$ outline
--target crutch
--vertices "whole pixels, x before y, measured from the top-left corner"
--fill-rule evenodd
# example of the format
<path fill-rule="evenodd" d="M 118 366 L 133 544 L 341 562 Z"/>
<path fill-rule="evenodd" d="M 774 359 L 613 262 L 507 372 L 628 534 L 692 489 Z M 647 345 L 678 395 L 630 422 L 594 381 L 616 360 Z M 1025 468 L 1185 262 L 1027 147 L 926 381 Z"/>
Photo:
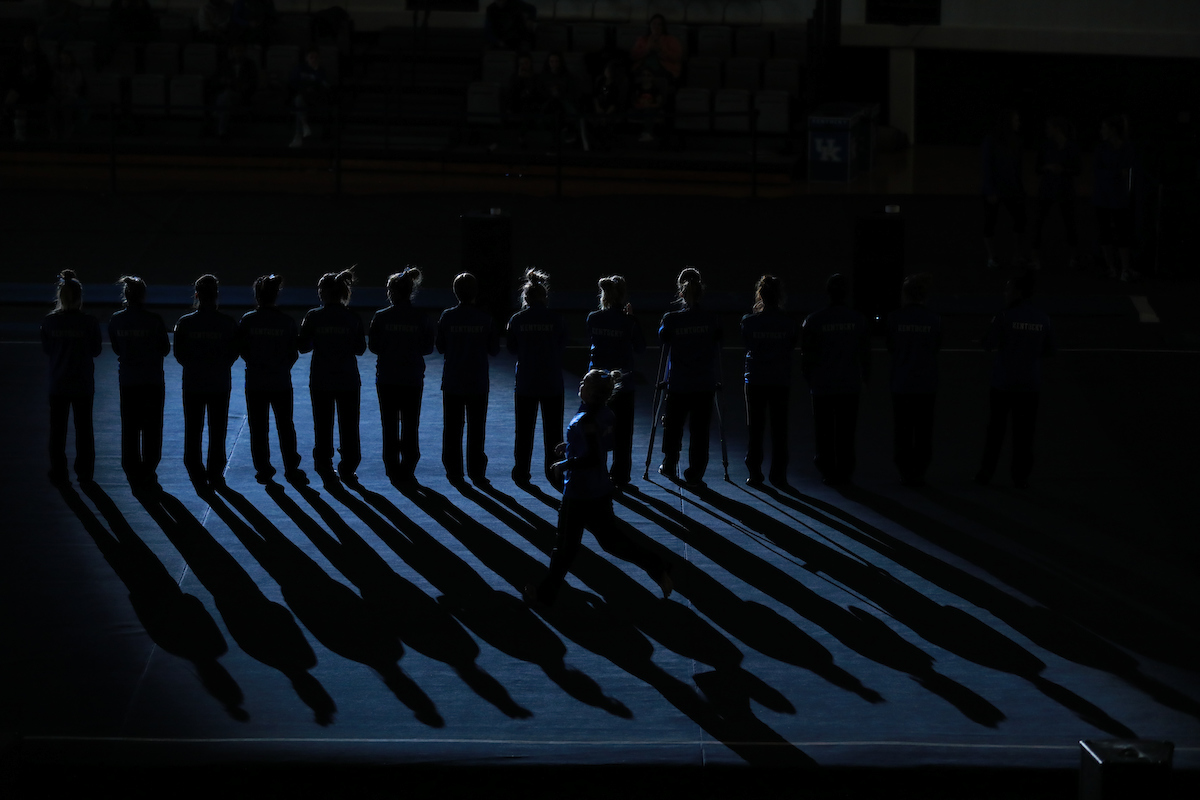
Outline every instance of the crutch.
<path fill-rule="evenodd" d="M 718 379 L 713 397 L 714 404 L 718 425 L 718 429 L 722 455 L 722 461 L 724 472 L 724 481 L 729 482 L 730 481 L 728 469 L 729 465 L 728 453 L 719 398 L 722 390 L 722 383 L 720 379 L 722 375 L 721 368 L 721 349 L 717 350 L 717 371 Z"/>
<path fill-rule="evenodd" d="M 652 426 L 646 459 L 643 480 L 647 480 L 649 476 L 649 471 L 653 455 L 655 440 L 660 417 L 663 398 L 663 392 L 666 382 L 666 369 L 669 353 L 669 345 L 662 344 L 660 354 L 660 360 L 654 390 L 652 402 Z"/>

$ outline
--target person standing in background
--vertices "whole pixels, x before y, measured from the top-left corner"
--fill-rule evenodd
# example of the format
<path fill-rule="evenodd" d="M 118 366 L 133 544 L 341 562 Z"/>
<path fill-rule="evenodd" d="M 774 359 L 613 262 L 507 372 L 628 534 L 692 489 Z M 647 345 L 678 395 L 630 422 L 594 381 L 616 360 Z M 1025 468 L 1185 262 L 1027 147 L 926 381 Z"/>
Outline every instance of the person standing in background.
<path fill-rule="evenodd" d="M 764 457 L 763 442 L 769 419 L 771 433 L 771 462 L 769 471 L 771 484 L 782 488 L 788 485 L 787 471 L 789 462 L 788 423 L 792 354 L 798 340 L 798 330 L 795 320 L 781 311 L 784 295 L 782 281 L 774 275 L 765 274 L 756 282 L 753 312 L 743 317 L 740 326 L 745 349 L 744 386 L 748 431 L 748 441 L 745 461 L 749 474 L 746 485 L 759 486 L 764 482 L 762 467 Z"/>
<path fill-rule="evenodd" d="M 1022 175 L 1021 116 L 1014 110 L 1004 110 L 998 115 L 995 128 L 984 140 L 982 146 L 982 176 L 984 200 L 984 239 L 988 269 L 998 269 L 1000 265 L 995 247 L 995 231 L 1001 205 L 1007 210 L 1011 218 L 1015 245 L 1014 263 L 1021 265 L 1026 259 L 1022 243 L 1026 221 L 1026 201 Z"/>
<path fill-rule="evenodd" d="M 646 344 L 642 330 L 628 297 L 627 285 L 623 276 L 613 275 L 599 279 L 599 310 L 589 313 L 585 323 L 589 352 L 588 370 L 621 371 L 621 376 L 608 403 L 614 414 L 613 453 L 610 477 L 615 488 L 619 491 L 635 487 L 631 482 L 635 397 L 633 383 L 636 355 L 645 351 Z"/>
<path fill-rule="evenodd" d="M 49 453 L 50 468 L 47 475 L 53 484 L 64 486 L 70 482 L 67 467 L 66 444 L 68 419 L 73 413 L 75 430 L 75 452 L 74 471 L 81 485 L 93 482 L 95 454 L 93 419 L 94 388 L 94 359 L 102 353 L 102 341 L 99 323 L 95 317 L 82 311 L 83 293 L 82 286 L 73 270 L 65 269 L 59 273 L 54 311 L 43 319 L 41 326 L 42 351 L 49 357 L 49 398 L 50 420 Z"/>
<path fill-rule="evenodd" d="M 194 303 L 196 310 L 180 318 L 175 327 L 174 352 L 176 359 L 182 366 L 182 393 L 184 416 L 184 464 L 192 483 L 202 487 L 207 483 L 219 485 L 224 482 L 223 474 L 227 461 L 225 446 L 231 389 L 231 369 L 238 357 L 236 320 L 218 311 L 219 282 L 213 274 L 205 274 L 196 280 L 194 286 Z M 207 471 L 201 455 L 202 438 L 206 411 L 208 418 L 209 434 Z"/>
<path fill-rule="evenodd" d="M 845 275 L 836 272 L 827 279 L 825 286 L 830 305 L 806 317 L 801 329 L 801 368 L 811 392 L 814 428 L 815 464 L 825 484 L 839 485 L 851 482 L 856 462 L 856 430 L 861 388 L 870 376 L 870 340 L 866 318 L 847 306 L 849 282 Z"/>
<path fill-rule="evenodd" d="M 126 275 L 119 278 L 124 308 L 114 314 L 109 323 L 109 338 L 119 362 L 121 432 L 121 464 L 134 491 L 158 489 L 157 468 L 161 460 L 165 388 L 163 361 L 172 349 L 162 317 L 145 309 L 146 283 L 139 277 Z"/>
<path fill-rule="evenodd" d="M 536 421 L 539 407 L 541 411 L 543 438 L 543 473 L 550 479 L 550 466 L 555 460 L 555 449 L 562 440 L 564 404 L 562 361 L 566 340 L 565 326 L 560 316 L 547 308 L 549 275 L 541 270 L 528 268 L 521 294 L 521 310 L 512 316 L 508 323 L 506 344 L 509 352 L 516 356 L 514 405 L 515 421 L 514 466 L 511 473 L 513 481 L 519 485 L 529 484 Z"/>
<path fill-rule="evenodd" d="M 433 352 L 437 327 L 428 314 L 414 307 L 412 303 L 422 279 L 422 272 L 416 267 L 410 266 L 388 277 L 386 289 L 390 306 L 377 312 L 369 325 L 368 347 L 376 356 L 376 383 L 382 426 L 382 455 L 386 474 L 393 483 L 415 480 L 415 468 L 420 458 L 419 430 L 425 371 L 425 356 Z"/>
<path fill-rule="evenodd" d="M 932 276 L 927 273 L 907 276 L 902 285 L 901 296 L 902 308 L 887 315 L 887 345 L 891 358 L 890 384 L 892 399 L 894 431 L 894 460 L 904 485 L 914 487 L 923 485 L 925 474 L 931 462 L 935 399 L 938 380 L 937 357 L 942 341 L 942 326 L 940 317 L 924 305 Z"/>
<path fill-rule="evenodd" d="M 258 277 L 254 284 L 256 308 L 242 317 L 238 324 L 238 349 L 245 365 L 245 393 L 251 453 L 257 481 L 261 484 L 270 483 L 277 472 L 270 462 L 269 434 L 270 414 L 274 413 L 285 478 L 293 484 L 308 485 L 307 475 L 299 468 L 301 461 L 294 424 L 292 368 L 298 358 L 298 328 L 292 317 L 277 308 L 276 304 L 283 281 L 281 276 L 272 274 Z"/>
<path fill-rule="evenodd" d="M 314 469 L 326 483 L 337 477 L 351 486 L 357 483 L 356 469 L 361 462 L 360 421 L 361 381 L 356 358 L 366 351 L 365 331 L 360 317 L 348 307 L 355 278 L 351 267 L 338 273 L 325 273 L 318 281 L 318 297 L 322 305 L 307 312 L 300 326 L 298 349 L 300 353 L 313 352 L 309 375 L 309 383 L 314 429 Z M 335 413 L 339 436 L 339 462 L 335 476 L 333 464 L 334 449 L 333 435 Z"/>

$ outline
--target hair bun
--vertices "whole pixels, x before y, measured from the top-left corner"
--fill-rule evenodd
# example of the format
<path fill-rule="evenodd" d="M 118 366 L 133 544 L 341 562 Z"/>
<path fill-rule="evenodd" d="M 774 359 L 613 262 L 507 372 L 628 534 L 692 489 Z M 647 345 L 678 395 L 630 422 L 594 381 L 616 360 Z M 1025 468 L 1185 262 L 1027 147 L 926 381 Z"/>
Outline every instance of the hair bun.
<path fill-rule="evenodd" d="M 60 281 L 65 283 L 73 280 L 77 280 L 77 276 L 74 270 L 67 268 L 62 270 L 61 270 L 58 276 Z"/>

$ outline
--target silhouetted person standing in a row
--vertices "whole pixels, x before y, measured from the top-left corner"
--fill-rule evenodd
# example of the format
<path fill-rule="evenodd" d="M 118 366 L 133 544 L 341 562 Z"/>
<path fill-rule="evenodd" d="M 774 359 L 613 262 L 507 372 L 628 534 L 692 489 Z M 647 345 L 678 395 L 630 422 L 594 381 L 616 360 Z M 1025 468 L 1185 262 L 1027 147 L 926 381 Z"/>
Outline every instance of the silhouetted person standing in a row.
<path fill-rule="evenodd" d="M 799 339 L 795 319 L 781 311 L 784 295 L 782 281 L 774 275 L 765 274 L 756 282 L 753 312 L 743 317 L 740 326 L 745 349 L 744 386 L 748 433 L 747 453 L 745 461 L 749 474 L 746 485 L 757 486 L 764 482 L 762 467 L 764 458 L 763 443 L 768 422 L 771 430 L 771 456 L 769 472 L 771 484 L 782 487 L 788 484 L 787 474 L 789 459 L 788 432 L 788 418 L 793 352 Z"/>
<path fill-rule="evenodd" d="M 154 489 L 158 487 L 157 468 L 161 460 L 163 419 L 165 403 L 165 379 L 163 361 L 172 348 L 162 317 L 145 309 L 146 284 L 140 277 L 126 275 L 120 278 L 124 308 L 114 314 L 109 323 L 109 338 L 119 362 L 121 432 L 121 464 L 133 489 Z"/>
<path fill-rule="evenodd" d="M 175 327 L 174 354 L 182 369 L 182 393 L 184 417 L 184 465 L 193 483 L 203 486 L 206 482 L 221 485 L 227 460 L 225 447 L 231 389 L 231 367 L 238 357 L 237 322 L 233 317 L 218 311 L 219 282 L 213 274 L 205 274 L 194 283 L 194 301 L 196 310 L 180 318 Z M 206 412 L 208 419 L 209 434 L 207 471 L 202 456 L 202 439 Z"/>
<path fill-rule="evenodd" d="M 555 460 L 555 449 L 562 439 L 564 400 L 562 360 L 566 342 L 566 332 L 561 316 L 547 308 L 549 276 L 543 271 L 531 268 L 526 271 L 521 294 L 522 309 L 508 321 L 506 347 L 516 357 L 514 402 L 515 430 L 513 481 L 520 485 L 529 483 L 537 414 L 541 410 L 543 437 L 543 473 L 550 478 L 550 466 Z"/>
<path fill-rule="evenodd" d="M 299 330 L 299 353 L 313 352 L 309 375 L 309 385 L 314 428 L 314 469 L 326 483 L 335 478 L 333 463 L 334 449 L 333 439 L 334 419 L 336 414 L 339 437 L 337 476 L 345 483 L 357 483 L 356 470 L 361 461 L 360 425 L 361 380 L 356 358 L 366 351 L 365 331 L 360 317 L 348 308 L 354 277 L 352 268 L 336 273 L 325 273 L 318 281 L 318 296 L 322 306 L 307 311 Z"/>
<path fill-rule="evenodd" d="M 65 269 L 58 275 L 55 310 L 45 318 L 41 325 L 41 340 L 43 350 L 49 358 L 49 398 L 50 420 L 49 454 L 50 466 L 48 476 L 57 486 L 69 483 L 66 450 L 68 416 L 74 415 L 75 437 L 75 452 L 74 471 L 81 484 L 93 481 L 95 457 L 93 407 L 95 390 L 94 373 L 94 359 L 102 353 L 102 342 L 99 324 L 95 317 L 82 311 L 83 290 L 73 270 Z"/>
<path fill-rule="evenodd" d="M 598 286 L 600 292 L 599 309 L 588 314 L 585 325 L 589 349 L 589 370 L 596 369 L 607 371 L 619 370 L 623 374 L 607 404 L 614 414 L 614 439 L 611 476 L 614 487 L 620 490 L 630 487 L 635 401 L 633 378 L 636 355 L 645 351 L 646 344 L 641 327 L 630 303 L 625 278 L 618 274 L 599 279 Z"/>
<path fill-rule="evenodd" d="M 461 484 L 463 477 L 463 432 L 465 424 L 467 437 L 466 475 L 476 482 L 486 481 L 487 456 L 485 452 L 486 422 L 490 384 L 488 358 L 499 354 L 499 340 L 491 314 L 475 306 L 478 287 L 477 279 L 470 273 L 460 273 L 454 280 L 452 288 L 459 304 L 442 312 L 437 326 L 436 349 L 445 356 L 442 381 L 443 401 L 443 463 L 448 481 Z"/>
<path fill-rule="evenodd" d="M 887 345 L 891 358 L 890 383 L 894 423 L 894 460 L 905 486 L 920 486 L 931 461 L 935 400 L 938 378 L 937 357 L 942 341 L 942 326 L 940 317 L 924 305 L 928 293 L 929 273 L 908 276 L 903 282 L 901 294 L 902 308 L 890 313 L 887 322 Z"/>
<path fill-rule="evenodd" d="M 386 474 L 393 483 L 414 480 L 416 465 L 420 459 L 419 428 L 426 365 L 424 356 L 433 352 L 436 336 L 436 325 L 429 315 L 413 306 L 412 301 L 423 277 L 419 268 L 410 267 L 387 278 L 386 290 L 390 306 L 377 312 L 370 323 L 368 347 L 377 357 L 376 385 L 381 418 L 382 454 Z"/>
<path fill-rule="evenodd" d="M 251 453 L 257 481 L 261 484 L 270 483 L 277 471 L 270 463 L 269 431 L 271 411 L 274 413 L 285 477 L 289 482 L 307 484 L 307 476 L 299 468 L 300 462 L 293 416 L 293 388 L 290 371 L 298 358 L 298 328 L 293 318 L 277 308 L 276 303 L 283 280 L 279 275 L 272 274 L 257 278 L 254 285 L 256 308 L 242 317 L 238 324 L 239 350 L 245 364 L 245 391 Z"/>
<path fill-rule="evenodd" d="M 699 270 L 689 267 L 681 272 L 677 280 L 678 301 L 682 308 L 664 315 L 660 323 L 659 338 L 661 345 L 669 349 L 666 370 L 662 450 L 665 458 L 659 468 L 659 473 L 674 478 L 682 448 L 683 430 L 686 421 L 689 429 L 688 464 L 682 475 L 685 484 L 693 488 L 701 487 L 709 459 L 709 436 L 715 393 L 719 386 L 718 355 L 723 336 L 720 318 L 716 313 L 701 308 L 704 287 Z"/>
<path fill-rule="evenodd" d="M 998 464 L 1009 417 L 1012 416 L 1012 450 L 1011 473 L 1014 486 L 1027 489 L 1033 463 L 1033 439 L 1042 378 L 1041 360 L 1056 353 L 1056 341 L 1049 317 L 1030 302 L 1034 289 L 1034 275 L 1028 272 L 1011 279 L 1006 286 L 1007 308 L 993 319 L 983 343 L 986 350 L 995 352 L 991 381 L 989 420 L 983 458 L 975 481 L 983 486 L 989 483 Z"/>
<path fill-rule="evenodd" d="M 870 361 L 870 341 L 866 318 L 846 305 L 850 284 L 844 274 L 836 273 L 827 278 L 825 286 L 830 302 L 825 308 L 810 315 L 804 321 L 801 332 L 801 367 L 811 391 L 814 428 L 814 463 L 826 484 L 835 485 L 851 482 L 856 462 L 856 429 L 861 388 L 869 377 Z"/>

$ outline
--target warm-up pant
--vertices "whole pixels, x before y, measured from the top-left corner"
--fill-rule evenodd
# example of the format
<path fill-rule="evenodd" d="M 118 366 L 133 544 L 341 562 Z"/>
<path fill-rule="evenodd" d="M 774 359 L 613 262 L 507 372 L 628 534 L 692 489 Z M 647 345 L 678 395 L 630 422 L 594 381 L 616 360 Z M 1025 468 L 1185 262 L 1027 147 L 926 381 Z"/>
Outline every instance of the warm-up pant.
<path fill-rule="evenodd" d="M 751 477 L 761 479 L 764 456 L 763 444 L 768 423 L 771 431 L 771 459 L 769 472 L 772 482 L 786 480 L 789 457 L 788 440 L 788 406 L 790 387 L 786 385 L 766 385 L 744 384 L 748 432 L 747 454 L 744 460 Z"/>
<path fill-rule="evenodd" d="M 361 462 L 360 417 L 361 387 L 355 386 L 333 391 L 310 389 L 314 429 L 314 468 L 319 472 L 326 472 L 332 469 L 334 452 L 334 421 L 336 413 L 338 431 L 339 455 L 338 474 L 345 476 L 352 475 Z"/>
<path fill-rule="evenodd" d="M 412 477 L 420 457 L 419 440 L 419 431 L 423 386 L 376 384 L 381 418 L 383 460 L 388 478 Z"/>
<path fill-rule="evenodd" d="M 297 448 L 297 439 L 293 418 L 293 390 L 289 388 L 282 390 L 264 391 L 246 390 L 247 419 L 249 428 L 252 459 L 257 474 L 269 478 L 276 473 L 270 462 L 270 450 L 268 437 L 270 428 L 270 413 L 274 413 L 283 465 L 286 473 L 298 469 L 301 460 Z"/>
<path fill-rule="evenodd" d="M 1008 418 L 1012 417 L 1012 455 L 1010 473 L 1014 482 L 1020 484 L 1025 483 L 1031 474 L 1033 463 L 1033 444 L 1039 393 L 1035 391 L 1012 391 L 993 388 L 990 393 L 990 410 L 984 452 L 978 476 L 985 482 L 991 479 L 997 467 L 1007 428 Z"/>
<path fill-rule="evenodd" d="M 680 392 L 668 390 L 666 395 L 663 425 L 663 443 L 664 463 L 669 466 L 677 464 L 682 449 L 683 429 L 686 420 L 689 429 L 688 463 L 683 476 L 685 480 L 696 481 L 703 479 L 709 459 L 709 441 L 711 420 L 715 394 L 711 391 L 693 392 Z"/>
<path fill-rule="evenodd" d="M 545 475 L 550 476 L 550 465 L 556 461 L 555 448 L 563 439 L 564 396 L 560 393 L 556 395 L 538 396 L 514 395 L 515 427 L 514 458 L 514 475 L 528 480 L 530 474 L 537 416 L 540 406 L 542 418 L 544 460 L 543 467 Z"/>
<path fill-rule="evenodd" d="M 123 469 L 131 483 L 157 481 L 157 467 L 161 460 L 163 420 L 165 401 L 165 387 L 161 385 L 121 386 L 120 392 L 121 442 L 121 461 Z"/>
<path fill-rule="evenodd" d="M 481 478 L 485 476 L 488 459 L 485 453 L 486 422 L 488 402 L 488 393 L 470 394 L 458 394 L 443 392 L 443 448 L 442 459 L 447 476 L 452 479 L 461 479 L 463 475 L 463 433 L 465 425 L 467 435 L 466 472 L 471 478 Z"/>
<path fill-rule="evenodd" d="M 49 396 L 50 425 L 49 452 L 51 471 L 58 475 L 65 475 L 67 471 L 66 440 L 69 417 L 73 414 L 75 431 L 75 451 L 74 470 L 81 482 L 93 479 L 95 459 L 93 416 L 94 394 L 76 395 L 53 395 Z"/>
<path fill-rule="evenodd" d="M 894 427 L 894 462 L 900 472 L 902 480 L 915 482 L 922 480 L 931 462 L 935 393 L 892 393 Z"/>
<path fill-rule="evenodd" d="M 230 400 L 230 390 L 210 392 L 183 391 L 184 431 L 184 446 L 183 459 L 185 467 L 190 475 L 197 475 L 206 472 L 202 454 L 202 441 L 206 413 L 208 420 L 209 433 L 207 474 L 215 479 L 223 474 L 227 461 L 225 448 Z"/>
<path fill-rule="evenodd" d="M 845 482 L 851 479 L 856 463 L 856 432 L 859 402 L 859 393 L 812 394 L 812 403 L 814 426 L 814 463 L 824 480 L 831 483 Z"/>

